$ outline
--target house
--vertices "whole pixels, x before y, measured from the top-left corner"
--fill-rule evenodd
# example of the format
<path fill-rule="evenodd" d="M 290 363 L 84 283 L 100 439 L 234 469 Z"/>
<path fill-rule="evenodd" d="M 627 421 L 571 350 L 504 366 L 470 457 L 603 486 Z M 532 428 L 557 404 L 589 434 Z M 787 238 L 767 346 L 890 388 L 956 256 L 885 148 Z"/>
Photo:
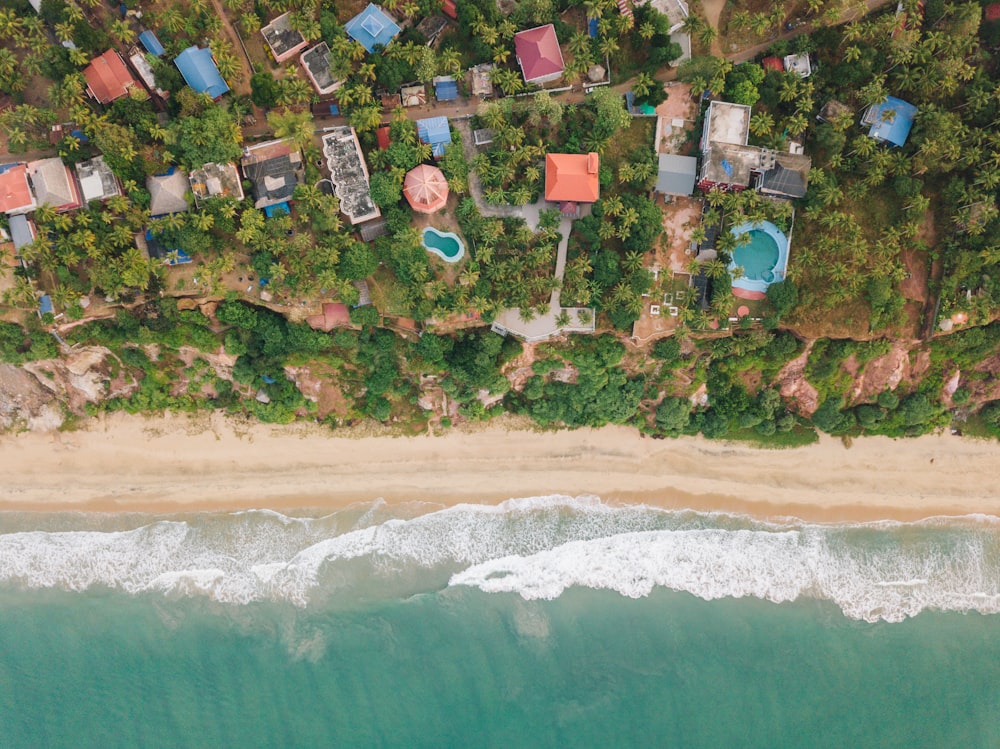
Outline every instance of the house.
<path fill-rule="evenodd" d="M 763 194 L 794 198 L 801 198 L 805 196 L 808 185 L 808 176 L 811 165 L 811 158 L 802 154 L 775 152 L 773 167 L 761 173 L 757 189 Z"/>
<path fill-rule="evenodd" d="M 19 251 L 23 247 L 32 243 L 37 236 L 35 227 L 33 222 L 29 220 L 25 214 L 19 214 L 10 217 L 8 223 L 9 231 L 15 252 Z"/>
<path fill-rule="evenodd" d="M 300 152 L 287 141 L 281 140 L 273 140 L 247 147 L 240 163 L 245 177 L 253 183 L 254 207 L 261 209 L 277 206 L 291 199 L 296 186 L 303 181 L 304 169 Z"/>
<path fill-rule="evenodd" d="M 185 195 L 190 188 L 187 176 L 182 170 L 172 168 L 167 173 L 148 177 L 145 185 L 151 196 L 150 205 L 150 213 L 152 217 L 159 217 L 188 211 L 190 206 Z"/>
<path fill-rule="evenodd" d="M 984 8 L 984 17 L 987 22 L 994 22 L 1000 19 L 1000 3 L 991 3 Z"/>
<path fill-rule="evenodd" d="M 817 116 L 818 121 L 831 123 L 841 118 L 848 117 L 853 119 L 854 111 L 851 107 L 835 99 L 829 99 L 823 106 Z"/>
<path fill-rule="evenodd" d="M 516 33 L 514 37 L 515 54 L 526 83 L 539 85 L 559 79 L 564 73 L 564 61 L 553 24 L 548 24 Z"/>
<path fill-rule="evenodd" d="M 444 17 L 435 15 L 426 17 L 417 25 L 416 29 L 427 41 L 427 46 L 433 46 L 447 26 L 448 21 Z"/>
<path fill-rule="evenodd" d="M 304 49 L 309 44 L 302 34 L 291 26 L 291 12 L 286 12 L 261 29 L 261 33 L 267 43 L 276 62 L 283 62 Z"/>
<path fill-rule="evenodd" d="M 59 213 L 79 208 L 82 203 L 73 173 L 57 156 L 31 162 L 27 166 L 27 175 L 35 196 L 36 203 L 40 205 L 49 204 Z"/>
<path fill-rule="evenodd" d="M 492 97 L 494 92 L 491 76 L 493 69 L 493 65 L 488 63 L 485 63 L 474 66 L 471 70 L 472 82 L 472 95 L 484 98 Z"/>
<path fill-rule="evenodd" d="M 420 213 L 431 214 L 445 207 L 449 196 L 449 186 L 443 173 L 439 168 L 425 164 L 420 164 L 406 174 L 403 187 L 403 195 L 413 210 Z"/>
<path fill-rule="evenodd" d="M 442 12 L 454 20 L 457 20 L 457 11 L 456 0 L 443 0 L 442 7 Z"/>
<path fill-rule="evenodd" d="M 200 168 L 192 171 L 189 175 L 189 183 L 197 201 L 212 197 L 232 197 L 239 201 L 244 200 L 244 194 L 241 178 L 235 164 L 229 163 L 207 163 Z"/>
<path fill-rule="evenodd" d="M 587 154 L 547 154 L 545 166 L 545 199 L 550 202 L 559 203 L 561 212 L 568 214 L 576 214 L 580 203 L 593 203 L 600 198 L 599 173 L 600 159 L 598 154 L 592 152 Z"/>
<path fill-rule="evenodd" d="M 127 95 L 129 91 L 136 83 L 119 54 L 114 50 L 109 50 L 93 59 L 84 71 L 88 94 L 102 104 L 108 104 L 117 99 Z"/>
<path fill-rule="evenodd" d="M 345 214 L 353 226 L 378 217 L 382 214 L 370 196 L 369 176 L 355 129 L 347 126 L 339 126 L 330 129 L 322 138 L 323 150 L 335 189 L 335 194 L 339 199 L 341 212 Z"/>
<path fill-rule="evenodd" d="M 406 86 L 400 88 L 401 102 L 404 107 L 420 106 L 426 104 L 426 90 L 423 84 Z"/>
<path fill-rule="evenodd" d="M 389 125 L 380 125 L 376 132 L 376 138 L 377 144 L 380 150 L 387 150 L 391 144 L 391 136 L 390 131 L 391 129 Z"/>
<path fill-rule="evenodd" d="M 416 121 L 418 138 L 424 143 L 432 146 L 432 153 L 435 158 L 441 158 L 444 154 L 446 146 L 452 142 L 450 129 L 447 117 L 440 116 L 422 119 Z"/>
<path fill-rule="evenodd" d="M 703 152 L 709 150 L 711 144 L 723 144 L 744 145 L 748 142 L 751 106 L 720 101 L 711 101 L 705 116 L 701 146 Z"/>
<path fill-rule="evenodd" d="M 888 97 L 882 103 L 870 106 L 862 119 L 862 125 L 870 125 L 869 136 L 882 143 L 886 143 L 893 146 L 902 147 L 906 142 L 913 125 L 918 110 L 916 106 L 895 97 Z"/>
<path fill-rule="evenodd" d="M 207 93 L 212 99 L 217 99 L 229 91 L 229 87 L 221 76 L 213 58 L 210 48 L 200 48 L 194 45 L 184 50 L 174 61 L 186 83 L 198 93 Z"/>
<path fill-rule="evenodd" d="M 149 30 L 145 30 L 139 34 L 139 41 L 148 53 L 160 58 L 165 54 L 165 50 L 162 44 L 153 31 Z"/>
<path fill-rule="evenodd" d="M 689 196 L 693 194 L 697 176 L 697 159 L 694 157 L 663 153 L 659 155 L 657 183 L 655 189 L 660 195 Z"/>
<path fill-rule="evenodd" d="M 439 101 L 451 101 L 458 98 L 458 84 L 454 78 L 450 76 L 438 76 L 433 78 L 432 82 L 435 88 L 435 98 Z"/>
<path fill-rule="evenodd" d="M 334 78 L 331 68 L 331 53 L 326 41 L 303 53 L 300 58 L 300 62 L 310 81 L 320 95 L 327 95 L 333 93 L 342 86 L 344 82 Z"/>
<path fill-rule="evenodd" d="M 767 56 L 760 62 L 765 71 L 770 71 L 783 72 L 785 69 L 782 59 L 776 56 Z"/>
<path fill-rule="evenodd" d="M 132 52 L 128 57 L 129 62 L 149 92 L 154 94 L 162 99 L 166 99 L 170 93 L 158 87 L 152 66 L 144 53 L 137 48 L 133 47 Z"/>
<path fill-rule="evenodd" d="M 384 48 L 399 34 L 401 29 L 391 17 L 374 4 L 370 3 L 363 11 L 345 24 L 344 30 L 350 38 L 358 42 L 371 54 L 377 47 Z"/>
<path fill-rule="evenodd" d="M 803 78 L 807 78 L 812 74 L 810 56 L 807 54 L 788 55 L 783 58 L 783 66 L 785 71 L 795 73 Z"/>
<path fill-rule="evenodd" d="M 103 201 L 122 194 L 120 186 L 116 177 L 104 160 L 103 156 L 98 156 L 91 159 L 78 163 L 75 168 L 83 202 L 88 203 L 95 200 Z"/>
<path fill-rule="evenodd" d="M 10 164 L 0 165 L 0 209 L 9 216 L 27 213 L 36 208 L 36 203 L 27 176 L 27 165 L 22 163 L 14 163 Z"/>

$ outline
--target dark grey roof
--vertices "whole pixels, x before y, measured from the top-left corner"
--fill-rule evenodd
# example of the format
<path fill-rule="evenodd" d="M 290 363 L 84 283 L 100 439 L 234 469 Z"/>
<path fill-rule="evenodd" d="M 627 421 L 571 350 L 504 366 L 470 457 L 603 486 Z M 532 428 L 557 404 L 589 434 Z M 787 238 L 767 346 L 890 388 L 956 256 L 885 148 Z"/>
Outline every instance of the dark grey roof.
<path fill-rule="evenodd" d="M 766 191 L 780 193 L 795 198 L 805 197 L 807 187 L 805 179 L 800 172 L 786 168 L 779 163 L 774 168 L 763 173 L 761 180 L 761 189 Z"/>
<path fill-rule="evenodd" d="M 27 216 L 22 214 L 9 217 L 9 228 L 12 241 L 16 250 L 33 242 L 33 237 Z"/>
<path fill-rule="evenodd" d="M 383 218 L 378 219 L 366 222 L 360 225 L 360 231 L 362 240 L 367 242 L 375 239 L 388 233 L 387 226 L 387 221 Z"/>
<path fill-rule="evenodd" d="M 290 199 L 299 180 L 299 171 L 301 167 L 301 156 L 297 150 L 290 154 L 286 154 L 256 161 L 244 160 L 242 165 L 245 176 L 253 183 L 253 192 L 256 207 L 264 207 L 285 201 Z"/>
<path fill-rule="evenodd" d="M 697 173 L 697 161 L 695 157 L 672 154 L 660 154 L 659 159 L 656 191 L 664 194 L 689 196 L 693 194 Z"/>
<path fill-rule="evenodd" d="M 693 277 L 692 281 L 696 294 L 696 303 L 702 311 L 706 311 L 710 310 L 711 282 L 703 266 L 697 275 Z"/>

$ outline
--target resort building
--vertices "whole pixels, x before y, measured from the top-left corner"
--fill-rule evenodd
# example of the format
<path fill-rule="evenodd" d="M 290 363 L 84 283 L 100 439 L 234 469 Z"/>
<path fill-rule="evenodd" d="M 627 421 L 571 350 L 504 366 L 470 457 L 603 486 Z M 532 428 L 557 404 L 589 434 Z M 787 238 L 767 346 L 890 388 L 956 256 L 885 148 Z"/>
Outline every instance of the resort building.
<path fill-rule="evenodd" d="M 370 196 L 369 176 L 360 145 L 354 128 L 346 126 L 339 126 L 332 129 L 322 137 L 323 151 L 335 190 L 336 195 L 340 201 L 340 210 L 347 218 L 354 225 L 376 218 L 382 214 Z"/>
<path fill-rule="evenodd" d="M 435 98 L 439 101 L 452 101 L 458 98 L 458 85 L 456 80 L 450 76 L 436 76 L 432 81 L 435 88 Z"/>
<path fill-rule="evenodd" d="M 79 208 L 82 203 L 73 173 L 57 156 L 31 162 L 27 166 L 27 175 L 35 196 L 35 200 L 38 205 L 50 205 L 59 213 Z"/>
<path fill-rule="evenodd" d="M 84 71 L 84 75 L 87 85 L 87 93 L 101 104 L 107 104 L 117 99 L 127 95 L 129 91 L 136 83 L 119 54 L 114 50 L 109 50 L 93 59 Z"/>
<path fill-rule="evenodd" d="M 441 116 L 416 120 L 418 137 L 422 142 L 431 146 L 433 155 L 435 159 L 443 157 L 446 146 L 452 142 L 450 129 L 447 117 Z"/>
<path fill-rule="evenodd" d="M 915 120 L 918 110 L 916 106 L 895 97 L 888 97 L 882 103 L 870 106 L 862 119 L 862 124 L 870 127 L 869 136 L 882 143 L 898 147 L 905 145 Z"/>
<path fill-rule="evenodd" d="M 283 62 L 304 49 L 309 43 L 297 29 L 292 28 L 290 21 L 291 12 L 286 12 L 261 29 L 261 33 L 267 43 L 276 62 Z"/>
<path fill-rule="evenodd" d="M 150 205 L 150 213 L 153 218 L 189 211 L 190 206 L 186 197 L 189 187 L 189 182 L 187 176 L 182 170 L 173 168 L 165 174 L 147 177 L 146 186 L 151 196 Z"/>
<path fill-rule="evenodd" d="M 186 83 L 196 92 L 208 94 L 212 99 L 217 99 L 229 91 L 229 87 L 221 76 L 213 58 L 210 48 L 200 48 L 196 46 L 190 46 L 173 60 Z"/>
<path fill-rule="evenodd" d="M 292 198 L 295 187 L 303 181 L 304 171 L 301 153 L 286 140 L 275 140 L 258 144 L 245 148 L 241 164 L 244 176 L 254 184 L 252 190 L 255 208 L 264 209 L 269 216 L 273 213 L 269 208 L 282 207 L 288 212 L 287 202 Z"/>
<path fill-rule="evenodd" d="M 449 187 L 444 174 L 439 168 L 425 164 L 420 164 L 406 174 L 403 187 L 403 194 L 412 209 L 417 212 L 428 214 L 438 211 L 445 207 L 449 194 Z"/>
<path fill-rule="evenodd" d="M 22 163 L 0 165 L 0 209 L 9 216 L 27 213 L 36 208 L 35 200 L 27 178 L 27 165 Z"/>
<path fill-rule="evenodd" d="M 302 67 L 313 86 L 321 96 L 331 94 L 341 87 L 344 81 L 334 79 L 331 67 L 331 53 L 326 41 L 301 54 L 300 61 Z"/>
<path fill-rule="evenodd" d="M 121 194 L 121 189 L 117 179 L 101 155 L 79 163 L 75 167 L 83 202 L 88 203 L 92 201 L 104 201 Z"/>
<path fill-rule="evenodd" d="M 559 79 L 564 73 L 564 62 L 553 23 L 516 33 L 514 37 L 515 54 L 526 83 L 538 85 Z"/>
<path fill-rule="evenodd" d="M 350 38 L 358 42 L 371 54 L 377 48 L 384 48 L 399 34 L 401 29 L 393 19 L 375 4 L 370 3 L 363 11 L 345 24 L 345 31 Z"/>
<path fill-rule="evenodd" d="M 212 197 L 232 197 L 239 201 L 244 200 L 244 194 L 241 178 L 235 164 L 229 163 L 207 163 L 200 168 L 192 171 L 189 175 L 191 189 L 197 201 Z"/>
<path fill-rule="evenodd" d="M 661 153 L 658 157 L 658 171 L 655 189 L 657 193 L 666 196 L 689 196 L 693 194 L 697 177 L 697 161 L 695 157 Z"/>
<path fill-rule="evenodd" d="M 565 214 L 577 214 L 580 203 L 587 204 L 595 202 L 600 198 L 599 173 L 600 159 L 598 154 L 593 152 L 586 154 L 547 154 L 545 168 L 545 199 L 550 202 L 559 204 L 560 210 Z"/>
<path fill-rule="evenodd" d="M 749 135 L 749 125 L 751 114 L 751 106 L 720 101 L 711 101 L 705 116 L 701 146 L 702 153 L 706 152 L 715 144 L 746 145 Z"/>

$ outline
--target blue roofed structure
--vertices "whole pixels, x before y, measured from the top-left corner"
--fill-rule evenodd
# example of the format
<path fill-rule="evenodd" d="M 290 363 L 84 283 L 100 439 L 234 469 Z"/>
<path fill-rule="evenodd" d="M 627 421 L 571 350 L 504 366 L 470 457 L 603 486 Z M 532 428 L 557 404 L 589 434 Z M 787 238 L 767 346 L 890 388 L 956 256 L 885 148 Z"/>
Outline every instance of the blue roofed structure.
<path fill-rule="evenodd" d="M 458 98 L 458 85 L 456 80 L 450 76 L 438 76 L 433 79 L 436 99 L 440 101 L 451 101 Z"/>
<path fill-rule="evenodd" d="M 200 48 L 192 45 L 175 58 L 174 62 L 188 85 L 198 93 L 207 93 L 212 99 L 217 99 L 230 90 L 216 67 L 210 48 Z"/>
<path fill-rule="evenodd" d="M 54 313 L 54 308 L 50 295 L 44 295 L 39 298 L 39 314 L 44 315 Z"/>
<path fill-rule="evenodd" d="M 400 33 L 400 28 L 391 17 L 374 4 L 369 3 L 367 7 L 359 14 L 346 23 L 345 30 L 349 37 L 360 43 L 369 53 L 373 52 L 376 46 L 385 47 Z"/>
<path fill-rule="evenodd" d="M 863 125 L 870 125 L 869 136 L 877 140 L 901 148 L 906 142 L 913 126 L 918 109 L 916 106 L 895 97 L 888 97 L 882 103 L 869 107 L 862 121 Z"/>
<path fill-rule="evenodd" d="M 153 31 L 146 30 L 139 34 L 139 41 L 148 52 L 158 57 L 162 56 L 165 52 L 164 47 Z"/>
<path fill-rule="evenodd" d="M 444 155 L 445 147 L 452 142 L 450 130 L 447 117 L 443 116 L 416 120 L 418 136 L 422 142 L 432 146 L 432 153 L 435 158 L 440 158 Z"/>

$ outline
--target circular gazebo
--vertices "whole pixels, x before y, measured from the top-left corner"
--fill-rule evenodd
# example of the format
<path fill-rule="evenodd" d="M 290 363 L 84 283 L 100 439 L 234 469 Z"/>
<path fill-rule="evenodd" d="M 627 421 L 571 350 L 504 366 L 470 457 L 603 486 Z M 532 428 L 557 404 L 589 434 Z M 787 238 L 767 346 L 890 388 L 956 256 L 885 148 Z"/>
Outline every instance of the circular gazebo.
<path fill-rule="evenodd" d="M 447 181 L 443 173 L 438 167 L 422 164 L 407 172 L 404 180 L 403 193 L 413 210 L 422 213 L 433 213 L 443 208 L 447 202 L 449 191 Z"/>

